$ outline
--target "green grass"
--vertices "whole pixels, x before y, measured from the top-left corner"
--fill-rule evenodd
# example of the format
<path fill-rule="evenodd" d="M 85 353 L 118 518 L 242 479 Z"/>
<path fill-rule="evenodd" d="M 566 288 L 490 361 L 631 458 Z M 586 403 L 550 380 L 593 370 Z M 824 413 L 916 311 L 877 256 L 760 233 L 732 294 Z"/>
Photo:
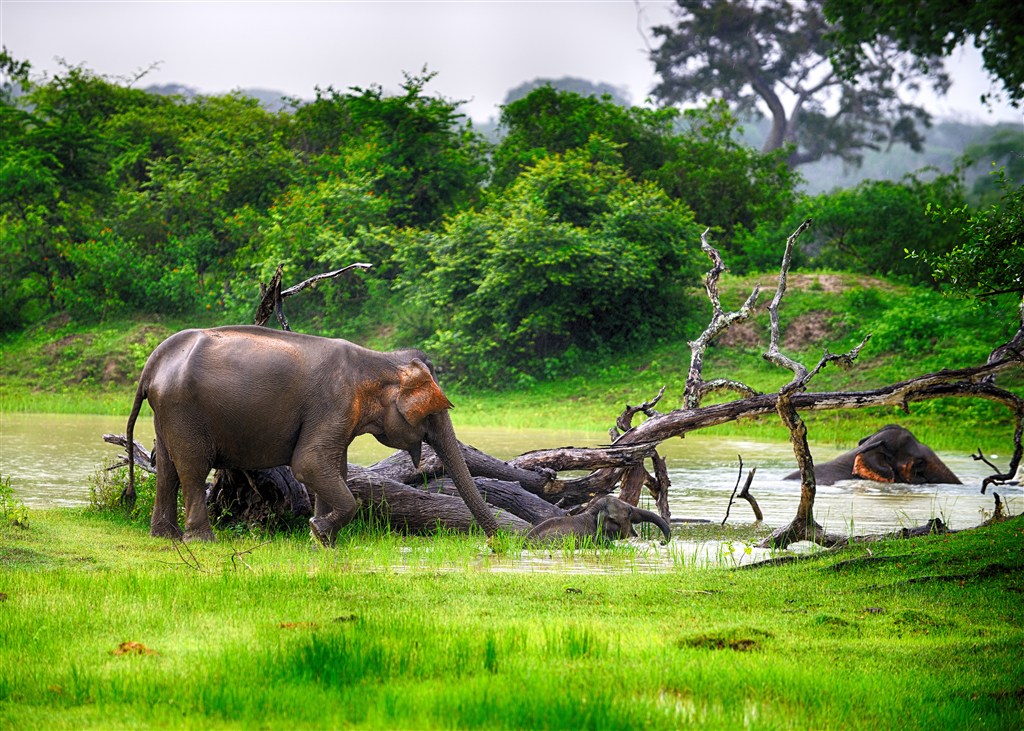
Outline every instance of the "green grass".
<path fill-rule="evenodd" d="M 636 571 L 631 551 L 604 552 L 600 571 L 593 569 L 594 550 L 582 550 L 564 559 L 584 573 L 513 570 L 518 555 L 491 555 L 480 536 L 397 537 L 355 526 L 334 551 L 316 550 L 302 533 L 263 538 L 222 536 L 217 544 L 192 546 L 181 556 L 168 542 L 151 539 L 137 527 L 81 510 L 34 511 L 29 529 L 0 525 L 0 728 L 291 728 L 347 726 L 389 728 L 790 728 L 1019 728 L 1024 721 L 1023 520 L 962 534 L 854 549 L 756 570 L 679 568 L 652 573 Z M 115 654 L 124 642 L 140 643 L 143 654 Z"/>

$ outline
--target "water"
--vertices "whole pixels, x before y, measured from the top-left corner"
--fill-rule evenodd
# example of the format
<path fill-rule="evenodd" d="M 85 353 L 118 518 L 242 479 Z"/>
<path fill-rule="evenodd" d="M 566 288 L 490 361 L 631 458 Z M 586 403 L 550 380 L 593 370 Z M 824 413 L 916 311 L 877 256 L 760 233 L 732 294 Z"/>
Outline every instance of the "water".
<path fill-rule="evenodd" d="M 29 507 L 79 506 L 89 503 L 89 477 L 116 460 L 119 449 L 102 441 L 103 433 L 124 433 L 125 417 L 2 413 L 0 417 L 0 473 L 10 481 L 19 498 Z M 785 525 L 794 517 L 799 498 L 799 482 L 782 479 L 796 467 L 790 444 L 693 435 L 663 443 L 660 451 L 667 459 L 671 483 L 670 506 L 673 517 L 721 522 L 737 479 L 738 455 L 742 455 L 745 469 L 758 467 L 752 490 L 770 527 Z M 828 531 L 844 534 L 876 533 L 924 523 L 937 516 L 956 529 L 980 524 L 993 509 L 992 494 L 980 495 L 980 482 L 990 472 L 983 463 L 973 461 L 968 454 L 939 453 L 943 460 L 964 481 L 963 485 L 890 485 L 854 480 L 817 488 L 815 517 Z M 461 440 L 497 457 L 507 459 L 529 450 L 567 446 L 593 446 L 606 441 L 601 434 L 546 430 L 462 429 L 455 425 Z M 369 465 L 392 452 L 369 437 L 359 437 L 350 448 L 350 462 Z M 1014 515 L 1024 509 L 1024 493 L 1019 485 L 996 488 Z M 753 513 L 746 502 L 739 499 L 731 508 L 729 524 L 741 525 L 753 522 Z M 152 420 L 142 418 L 136 426 L 136 438 L 147 446 L 153 443 Z M 827 461 L 845 450 L 816 446 L 815 460 Z M 995 463 L 1005 465 L 1009 455 L 991 456 Z"/>

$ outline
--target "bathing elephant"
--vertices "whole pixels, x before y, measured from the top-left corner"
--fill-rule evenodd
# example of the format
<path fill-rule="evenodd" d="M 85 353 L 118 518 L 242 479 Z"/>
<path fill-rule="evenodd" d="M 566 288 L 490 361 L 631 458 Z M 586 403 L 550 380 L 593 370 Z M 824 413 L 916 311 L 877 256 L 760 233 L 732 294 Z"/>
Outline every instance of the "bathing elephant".
<path fill-rule="evenodd" d="M 910 431 L 900 426 L 890 424 L 860 441 L 858 447 L 828 462 L 815 466 L 814 471 L 817 484 L 830 485 L 840 480 L 853 479 L 863 479 L 891 483 L 922 484 L 961 484 L 959 480 L 931 449 L 917 440 Z M 800 475 L 798 470 L 785 479 L 799 479 Z"/>
<path fill-rule="evenodd" d="M 670 540 L 670 526 L 661 516 L 651 511 L 638 508 L 612 496 L 603 496 L 589 504 L 582 512 L 572 515 L 553 517 L 543 521 L 533 528 L 527 535 L 528 540 L 543 541 L 560 538 L 567 535 L 574 535 L 578 537 L 591 537 L 597 541 L 611 540 L 629 537 L 634 534 L 632 529 L 633 523 L 646 522 L 654 523 L 661 529 L 666 540 Z"/>
<path fill-rule="evenodd" d="M 347 449 L 354 437 L 368 432 L 386 446 L 407 451 L 418 465 L 423 441 L 435 450 L 477 522 L 489 536 L 497 530 L 497 522 L 473 482 L 461 452 L 447 411 L 452 405 L 436 383 L 428 357 L 418 350 L 376 352 L 345 341 L 253 326 L 185 330 L 169 337 L 154 350 L 143 369 L 127 427 L 128 444 L 143 400 L 148 400 L 153 411 L 156 440 L 157 488 L 151 527 L 152 536 L 183 537 L 177 522 L 177 498 L 180 485 L 185 505 L 185 539 L 213 540 L 205 498 L 205 482 L 211 468 L 260 469 L 288 465 L 315 499 L 311 532 L 323 545 L 331 545 L 339 528 L 353 518 L 358 506 L 346 483 Z M 130 504 L 134 503 L 134 462 L 129 460 L 129 484 L 122 497 Z"/>

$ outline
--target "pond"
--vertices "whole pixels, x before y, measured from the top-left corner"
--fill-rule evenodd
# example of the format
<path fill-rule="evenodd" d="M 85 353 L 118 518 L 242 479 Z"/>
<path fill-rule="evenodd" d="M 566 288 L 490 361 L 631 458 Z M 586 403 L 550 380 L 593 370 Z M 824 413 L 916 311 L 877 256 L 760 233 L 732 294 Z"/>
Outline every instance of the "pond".
<path fill-rule="evenodd" d="M 124 433 L 125 417 L 4 413 L 0 415 L 0 472 L 28 507 L 79 506 L 89 503 L 89 478 L 116 458 L 118 449 L 101 441 L 103 433 Z M 799 497 L 799 482 L 782 479 L 796 467 L 791 448 L 787 442 L 759 442 L 697 434 L 663 443 L 661 453 L 666 457 L 671 481 L 670 506 L 673 518 L 722 521 L 737 478 L 737 454 L 742 456 L 745 468 L 758 467 L 752 490 L 770 527 L 785 525 L 794 516 Z M 891 485 L 862 481 L 848 481 L 818 488 L 815 509 L 816 518 L 828 531 L 858 534 L 880 532 L 923 523 L 936 516 L 955 528 L 968 528 L 982 522 L 993 507 L 992 494 L 980 495 L 980 481 L 989 474 L 987 466 L 965 454 L 939 453 L 943 460 L 965 483 L 961 485 Z M 603 443 L 602 434 L 550 430 L 462 429 L 455 425 L 461 440 L 504 460 L 529 450 L 565 446 L 591 446 Z M 350 450 L 350 462 L 368 465 L 392 452 L 366 436 L 356 439 Z M 1003 486 L 999 490 L 1013 513 L 1019 513 L 1023 504 L 1021 486 Z M 746 525 L 754 520 L 748 504 L 739 500 L 731 509 L 729 524 Z M 145 445 L 153 444 L 152 419 L 139 419 L 135 437 Z M 820 446 L 815 448 L 816 461 L 830 460 L 845 449 Z M 1005 464 L 1007 455 L 991 456 Z"/>

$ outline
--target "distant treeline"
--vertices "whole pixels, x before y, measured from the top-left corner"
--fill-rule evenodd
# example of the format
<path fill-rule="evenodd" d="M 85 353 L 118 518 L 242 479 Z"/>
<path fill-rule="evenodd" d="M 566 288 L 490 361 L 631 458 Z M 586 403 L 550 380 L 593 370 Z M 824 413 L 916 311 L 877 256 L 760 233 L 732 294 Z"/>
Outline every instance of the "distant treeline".
<path fill-rule="evenodd" d="M 362 340 L 374 336 L 426 346 L 457 376 L 490 383 L 555 374 L 574 365 L 581 353 L 626 350 L 645 340 L 679 336 L 691 309 L 687 292 L 708 264 L 699 251 L 699 233 L 708 226 L 733 272 L 776 267 L 785 238 L 804 216 L 817 219 L 797 263 L 930 282 L 929 269 L 903 251 L 946 253 L 956 244 L 957 226 L 925 213 L 929 203 L 950 210 L 967 199 L 958 176 L 926 174 L 810 197 L 799 194 L 799 174 L 786 166 L 786 150 L 763 155 L 742 142 L 737 123 L 722 104 L 685 112 L 624 107 L 604 99 L 541 87 L 502 108 L 500 141 L 489 144 L 457 110 L 457 103 L 424 93 L 430 77 L 407 77 L 398 94 L 385 94 L 380 87 L 318 90 L 316 99 L 273 112 L 241 94 L 190 98 L 149 93 L 79 68 L 71 68 L 17 95 L 3 89 L 0 143 L 0 332 L 18 331 L 63 311 L 82 321 L 144 313 L 190 316 L 218 310 L 224 323 L 249 321 L 259 283 L 284 263 L 286 285 L 325 270 L 364 260 L 374 268 L 288 302 L 296 328 Z"/>

